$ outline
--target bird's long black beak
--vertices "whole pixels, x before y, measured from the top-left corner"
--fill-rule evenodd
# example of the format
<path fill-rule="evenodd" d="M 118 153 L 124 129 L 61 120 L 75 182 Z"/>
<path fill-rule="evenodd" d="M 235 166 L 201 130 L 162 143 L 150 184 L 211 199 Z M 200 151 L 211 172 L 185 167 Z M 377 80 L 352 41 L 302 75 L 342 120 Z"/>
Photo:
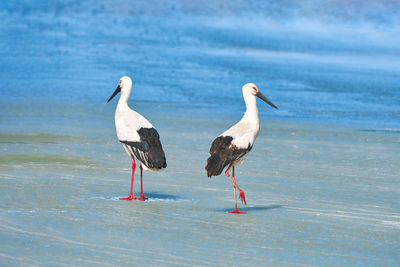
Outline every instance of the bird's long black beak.
<path fill-rule="evenodd" d="M 258 97 L 270 105 L 276 109 L 278 109 L 278 107 L 276 106 L 270 101 L 259 91 L 257 93 L 257 97 Z"/>
<path fill-rule="evenodd" d="M 121 87 L 119 86 L 118 86 L 112 95 L 108 100 L 107 103 L 111 100 L 121 91 Z"/>

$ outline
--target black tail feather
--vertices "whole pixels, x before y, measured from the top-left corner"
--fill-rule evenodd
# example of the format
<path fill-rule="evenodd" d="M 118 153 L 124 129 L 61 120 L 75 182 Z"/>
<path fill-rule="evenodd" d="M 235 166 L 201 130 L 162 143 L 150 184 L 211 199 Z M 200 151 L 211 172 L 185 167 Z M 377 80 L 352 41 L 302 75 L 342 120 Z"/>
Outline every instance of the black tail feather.
<path fill-rule="evenodd" d="M 168 167 L 167 166 L 165 155 L 160 142 L 158 142 L 158 145 L 150 148 L 148 155 L 147 153 L 148 162 L 152 162 L 151 163 L 150 165 L 154 166 L 154 167 L 159 169 L 164 168 Z"/>
<path fill-rule="evenodd" d="M 207 172 L 207 175 L 208 177 L 220 175 L 222 172 L 226 164 L 225 160 L 222 160 L 218 154 L 213 154 L 208 158 L 206 167 L 205 168 Z"/>

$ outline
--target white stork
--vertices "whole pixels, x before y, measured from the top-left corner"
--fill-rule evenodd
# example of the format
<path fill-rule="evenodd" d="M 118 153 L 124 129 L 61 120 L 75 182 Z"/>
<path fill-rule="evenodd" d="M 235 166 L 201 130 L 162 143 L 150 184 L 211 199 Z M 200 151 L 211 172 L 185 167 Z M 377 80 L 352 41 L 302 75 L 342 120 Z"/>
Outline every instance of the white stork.
<path fill-rule="evenodd" d="M 128 198 L 119 198 L 122 200 L 139 200 L 143 201 L 147 199 L 143 194 L 143 169 L 156 171 L 166 167 L 167 165 L 165 155 L 160 140 L 159 134 L 152 124 L 141 115 L 128 107 L 128 101 L 132 86 L 132 81 L 130 77 L 124 76 L 119 80 L 119 84 L 112 96 L 108 99 L 107 103 L 116 95 L 121 91 L 121 95 L 116 108 L 115 115 L 115 122 L 117 135 L 119 140 L 126 151 L 132 158 L 132 176 L 130 194 Z M 136 166 L 135 158 L 140 161 L 141 181 L 141 195 L 137 198 L 133 196 L 134 173 Z"/>
<path fill-rule="evenodd" d="M 246 105 L 246 111 L 241 120 L 219 136 L 214 140 L 211 146 L 210 151 L 211 156 L 207 159 L 207 164 L 205 168 L 207 172 L 208 177 L 220 175 L 225 167 L 228 166 L 225 172 L 226 176 L 232 181 L 235 201 L 235 210 L 228 213 L 246 213 L 240 211 L 237 209 L 236 188 L 240 191 L 239 199 L 246 205 L 245 195 L 242 189 L 237 185 L 234 172 L 235 165 L 241 163 L 250 151 L 259 132 L 259 117 L 256 102 L 256 96 L 275 108 L 279 109 L 265 97 L 253 83 L 247 83 L 242 88 L 243 97 Z M 230 176 L 229 171 L 232 166 L 232 176 Z"/>

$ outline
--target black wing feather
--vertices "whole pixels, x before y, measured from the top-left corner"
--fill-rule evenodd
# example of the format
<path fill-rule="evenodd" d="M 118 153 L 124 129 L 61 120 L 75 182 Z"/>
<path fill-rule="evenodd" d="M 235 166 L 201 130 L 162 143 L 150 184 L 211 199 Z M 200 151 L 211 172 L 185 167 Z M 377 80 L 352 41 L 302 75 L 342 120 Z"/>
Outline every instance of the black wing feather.
<path fill-rule="evenodd" d="M 207 164 L 205 168 L 207 172 L 208 177 L 220 175 L 223 170 L 226 166 L 231 164 L 235 161 L 241 158 L 245 155 L 251 150 L 252 146 L 250 145 L 246 148 L 239 148 L 233 145 L 232 144 L 233 136 L 220 136 L 214 140 L 211 146 L 210 151 L 211 156 L 207 160 Z"/>
<path fill-rule="evenodd" d="M 167 166 L 164 150 L 163 151 L 158 132 L 153 128 L 141 128 L 137 131 L 140 137 L 140 142 L 124 141 L 119 141 L 122 143 L 130 147 L 135 157 L 143 163 L 146 167 L 159 169 L 168 167 Z"/>

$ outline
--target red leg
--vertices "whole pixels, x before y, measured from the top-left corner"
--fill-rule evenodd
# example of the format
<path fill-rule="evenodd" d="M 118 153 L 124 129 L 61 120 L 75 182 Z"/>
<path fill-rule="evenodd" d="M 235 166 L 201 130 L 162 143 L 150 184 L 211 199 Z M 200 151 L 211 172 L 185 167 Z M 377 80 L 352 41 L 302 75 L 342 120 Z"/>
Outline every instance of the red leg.
<path fill-rule="evenodd" d="M 134 180 L 134 176 L 136 165 L 133 155 L 132 157 L 132 175 L 131 186 L 130 193 L 129 197 L 125 198 L 120 198 L 120 200 L 136 200 L 135 196 L 134 198 L 133 195 L 133 188 Z"/>
<path fill-rule="evenodd" d="M 232 167 L 233 169 L 233 179 L 236 185 L 240 191 L 240 193 L 239 198 L 240 198 L 242 203 L 245 205 L 247 204 L 246 201 L 244 191 L 243 191 L 237 186 L 235 176 L 234 170 L 234 166 Z"/>
<path fill-rule="evenodd" d="M 227 169 L 225 173 L 229 179 L 231 179 L 233 184 L 234 194 L 235 203 L 235 207 L 234 211 L 230 211 L 229 213 L 235 213 L 242 214 L 246 214 L 246 212 L 242 212 L 237 209 L 237 203 L 236 192 L 236 188 L 240 191 L 240 195 L 239 197 L 244 204 L 246 205 L 246 201 L 245 198 L 244 193 L 239 187 L 236 183 L 236 180 L 234 174 L 234 165 L 232 168 L 233 172 L 233 176 L 232 178 L 229 174 L 229 168 Z"/>
<path fill-rule="evenodd" d="M 148 199 L 147 197 L 144 197 L 143 192 L 143 171 L 142 164 L 140 164 L 141 178 L 141 194 L 139 198 L 137 198 L 137 200 L 144 201 Z"/>

